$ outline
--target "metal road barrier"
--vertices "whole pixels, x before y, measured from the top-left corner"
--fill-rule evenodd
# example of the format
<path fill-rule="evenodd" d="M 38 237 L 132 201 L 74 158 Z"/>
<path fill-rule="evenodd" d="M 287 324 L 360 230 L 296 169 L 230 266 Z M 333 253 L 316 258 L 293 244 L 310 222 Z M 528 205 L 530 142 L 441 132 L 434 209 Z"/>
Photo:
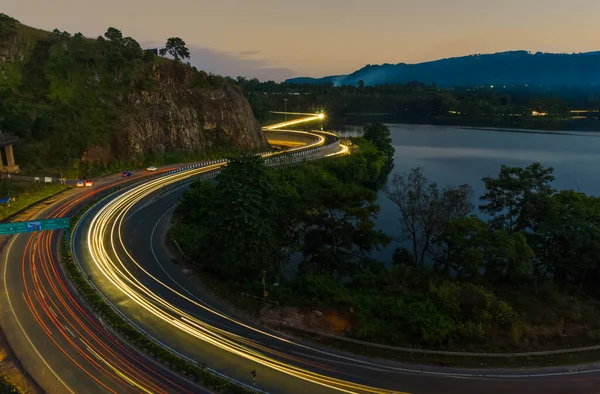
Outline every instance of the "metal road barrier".
<path fill-rule="evenodd" d="M 358 340 L 352 338 L 344 337 L 319 331 L 296 327 L 285 322 L 271 321 L 270 324 L 275 326 L 292 328 L 291 329 L 311 334 L 360 345 L 400 352 L 433 355 L 470 357 L 491 358 L 507 358 L 524 357 L 545 356 L 562 354 L 577 353 L 589 351 L 596 351 L 600 350 L 600 345 L 585 347 L 561 349 L 542 351 L 527 352 L 507 353 L 486 353 L 472 352 L 450 351 L 432 350 L 413 348 L 399 347 Z"/>

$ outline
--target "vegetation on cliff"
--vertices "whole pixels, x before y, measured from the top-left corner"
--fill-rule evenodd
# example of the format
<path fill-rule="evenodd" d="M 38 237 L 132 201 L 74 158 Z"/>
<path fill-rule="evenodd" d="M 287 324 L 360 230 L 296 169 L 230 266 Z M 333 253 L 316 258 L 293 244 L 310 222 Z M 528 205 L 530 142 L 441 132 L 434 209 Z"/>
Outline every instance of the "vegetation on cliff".
<path fill-rule="evenodd" d="M 23 138 L 23 142 L 16 150 L 17 160 L 24 169 L 53 168 L 78 171 L 84 174 L 116 164 L 137 162 L 149 157 L 157 160 L 169 153 L 184 152 L 191 156 L 226 150 L 255 150 L 265 148 L 266 142 L 247 102 L 237 89 L 221 77 L 206 74 L 178 61 L 189 56 L 184 42 L 176 38 L 169 38 L 164 51 L 176 57 L 175 61 L 158 57 L 151 51 L 144 51 L 132 37 L 123 37 L 120 31 L 111 27 L 101 38 L 89 39 L 78 33 L 73 35 L 55 29 L 52 33 L 30 28 L 5 15 L 0 16 L 0 129 Z"/>

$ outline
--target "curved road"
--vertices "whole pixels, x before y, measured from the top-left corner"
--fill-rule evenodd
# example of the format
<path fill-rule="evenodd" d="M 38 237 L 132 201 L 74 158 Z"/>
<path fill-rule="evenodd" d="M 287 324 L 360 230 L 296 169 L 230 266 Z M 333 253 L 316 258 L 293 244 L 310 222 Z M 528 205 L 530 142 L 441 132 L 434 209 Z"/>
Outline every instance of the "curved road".
<path fill-rule="evenodd" d="M 119 339 L 78 300 L 62 274 L 59 251 L 60 239 L 58 231 L 16 235 L 9 240 L 0 257 L 2 262 L 1 286 L 2 300 L 0 319 L 8 340 L 26 369 L 45 391 L 57 393 L 132 393 L 143 392 L 162 393 L 181 392 L 186 393 L 209 392 L 184 380 L 146 357 Z M 128 180 L 112 177 L 99 181 L 93 190 L 69 190 L 62 198 L 38 213 L 35 217 L 44 218 L 67 216 L 80 209 L 85 201 L 107 188 Z M 141 390 L 141 385 L 149 390 Z"/>
<path fill-rule="evenodd" d="M 263 329 L 255 328 L 234 317 L 220 313 L 208 297 L 194 295 L 194 285 L 180 270 L 164 245 L 164 236 L 172 209 L 192 176 L 200 174 L 206 169 L 192 168 L 154 176 L 142 183 L 125 188 L 105 199 L 86 214 L 75 232 L 73 249 L 84 270 L 92 276 L 92 281 L 116 308 L 148 334 L 180 353 L 245 383 L 250 383 L 249 370 L 258 370 L 257 386 L 273 393 L 370 392 L 427 392 L 498 393 L 502 392 L 589 393 L 598 392 L 599 373 L 592 367 L 572 374 L 562 369 L 535 371 L 536 377 L 525 371 L 476 371 L 467 371 L 410 366 L 383 360 L 369 359 L 326 349 Z M 165 393 L 208 392 L 157 364 L 122 341 L 87 309 L 69 287 L 60 267 L 59 235 L 56 231 L 12 237 L 0 256 L 2 267 L 0 320 L 10 342 L 26 369 L 48 393 L 117 393 L 140 392 Z M 90 190 L 71 190 L 66 196 L 34 216 L 40 218 L 72 215 L 95 194 L 123 180 L 111 176 Z"/>
<path fill-rule="evenodd" d="M 195 296 L 193 283 L 176 266 L 164 245 L 164 237 L 169 215 L 189 180 L 183 172 L 127 190 L 98 205 L 84 217 L 75 235 L 74 245 L 76 253 L 85 271 L 93 276 L 95 284 L 118 309 L 141 329 L 179 353 L 208 365 L 238 380 L 249 383 L 249 371 L 258 370 L 260 387 L 270 392 L 285 393 L 338 391 L 364 393 L 402 392 L 525 393 L 542 390 L 546 393 L 579 392 L 595 392 L 600 374 L 596 368 L 570 373 L 560 369 L 540 371 L 471 371 L 412 366 L 388 361 L 369 359 L 308 344 L 265 329 L 253 327 L 234 317 L 222 313 L 204 298 Z M 164 189 L 166 183 L 172 183 L 172 193 Z"/>
<path fill-rule="evenodd" d="M 1 265 L 0 286 L 1 297 L 0 321 L 10 344 L 26 370 L 47 393 L 121 393 L 136 392 L 159 393 L 198 393 L 209 392 L 173 373 L 130 346 L 95 316 L 79 298 L 64 276 L 64 271 L 60 265 L 61 260 L 60 231 L 18 235 L 8 238 L 0 256 Z M 70 190 L 20 215 L 14 220 L 26 220 L 57 217 L 68 217 L 78 212 L 91 199 L 116 185 L 136 182 L 176 169 L 172 167 L 152 174 L 134 172 L 134 177 L 124 179 L 118 176 L 112 176 L 97 180 L 94 188 L 76 189 Z M 318 148 L 328 143 L 326 138 L 313 135 L 313 140 L 307 148 Z"/>

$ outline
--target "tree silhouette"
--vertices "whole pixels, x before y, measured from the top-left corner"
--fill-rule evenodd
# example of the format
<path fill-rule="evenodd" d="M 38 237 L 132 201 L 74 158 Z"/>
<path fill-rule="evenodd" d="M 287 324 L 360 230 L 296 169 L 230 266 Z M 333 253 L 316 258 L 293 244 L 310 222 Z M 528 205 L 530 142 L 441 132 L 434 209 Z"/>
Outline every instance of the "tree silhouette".
<path fill-rule="evenodd" d="M 165 48 L 161 49 L 159 52 L 161 56 L 165 56 L 167 53 L 177 60 L 186 59 L 190 59 L 190 53 L 187 47 L 185 42 L 180 38 L 176 37 L 172 37 L 167 40 Z"/>

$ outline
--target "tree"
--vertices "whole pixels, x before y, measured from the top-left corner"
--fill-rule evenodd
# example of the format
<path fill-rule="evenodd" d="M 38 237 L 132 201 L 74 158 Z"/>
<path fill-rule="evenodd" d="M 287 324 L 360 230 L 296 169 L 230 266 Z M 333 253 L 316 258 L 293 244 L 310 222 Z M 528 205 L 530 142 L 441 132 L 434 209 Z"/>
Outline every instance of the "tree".
<path fill-rule="evenodd" d="M 71 74 L 74 61 L 66 46 L 62 43 L 57 43 L 52 46 L 49 51 L 48 65 L 50 70 L 54 73 L 57 77 L 66 79 L 71 83 Z"/>
<path fill-rule="evenodd" d="M 391 135 L 390 131 L 388 127 L 380 123 L 374 123 L 364 127 L 364 138 L 368 140 L 374 144 L 381 152 L 383 152 L 387 160 L 387 165 L 390 169 L 393 165 L 393 159 L 395 151 L 392 142 Z"/>
<path fill-rule="evenodd" d="M 116 43 L 120 43 L 123 39 L 123 36 L 121 31 L 113 27 L 109 27 L 104 35 L 106 39 Z"/>
<path fill-rule="evenodd" d="M 441 233 L 434 241 L 439 247 L 440 251 L 435 260 L 437 266 L 447 273 L 454 273 L 459 278 L 475 279 L 484 274 L 489 281 L 494 282 L 499 279 L 506 279 L 517 280 L 532 276 L 534 255 L 523 234 L 519 232 L 510 234 L 505 230 L 495 230 L 488 227 L 486 223 L 474 215 L 456 219 L 449 222 Z"/>
<path fill-rule="evenodd" d="M 233 159 L 218 177 L 216 186 L 196 186 L 186 193 L 177 216 L 187 224 L 177 234 L 185 233 L 183 239 L 188 241 L 188 248 L 197 253 L 193 257 L 211 271 L 222 277 L 242 282 L 253 278 L 260 279 L 263 270 L 272 275 L 279 274 L 287 257 L 286 247 L 291 243 L 288 237 L 295 224 L 293 220 L 288 220 L 286 204 L 295 200 L 294 191 L 270 169 L 265 166 L 262 159 L 253 156 Z M 185 238 L 186 231 L 195 236 L 192 238 Z"/>
<path fill-rule="evenodd" d="M 494 228 L 504 228 L 511 232 L 531 228 L 531 212 L 535 210 L 536 205 L 541 199 L 554 193 L 551 183 L 554 179 L 552 167 L 546 168 L 539 163 L 534 163 L 525 168 L 502 166 L 498 178 L 487 177 L 483 178 L 486 190 L 485 194 L 480 197 L 481 201 L 488 202 L 479 206 L 481 211 L 488 214 L 492 217 L 491 224 Z"/>
<path fill-rule="evenodd" d="M 172 37 L 167 40 L 165 48 L 160 49 L 159 54 L 164 57 L 167 53 L 172 56 L 175 60 L 186 59 L 190 59 L 190 53 L 186 45 L 185 41 L 178 37 Z"/>
<path fill-rule="evenodd" d="M 530 239 L 539 260 L 538 269 L 542 275 L 553 278 L 557 282 L 568 288 L 582 290 L 588 285 L 590 289 L 598 293 L 597 284 L 600 277 L 600 264 L 597 259 L 600 254 L 600 198 L 589 196 L 581 193 L 569 190 L 559 192 L 552 196 L 547 196 L 535 222 Z"/>
<path fill-rule="evenodd" d="M 13 37 L 16 32 L 19 21 L 5 14 L 0 13 L 0 40 L 5 41 Z"/>
<path fill-rule="evenodd" d="M 374 229 L 373 220 L 380 208 L 375 204 L 376 193 L 359 185 L 343 183 L 333 177 L 315 175 L 312 179 L 310 187 L 300 196 L 302 201 L 306 202 L 304 209 L 306 213 L 301 219 L 304 224 L 305 231 L 303 251 L 305 259 L 301 266 L 302 271 L 316 272 L 339 277 L 354 274 L 359 271 L 369 252 L 389 242 L 388 238 L 380 231 Z"/>
<path fill-rule="evenodd" d="M 357 87 L 360 89 L 364 88 L 365 85 L 363 80 L 359 80 L 357 84 Z"/>
<path fill-rule="evenodd" d="M 76 33 L 73 37 L 69 44 L 69 48 L 73 55 L 73 57 L 77 62 L 85 64 L 87 69 L 89 70 L 91 65 L 98 59 L 98 54 L 93 45 L 92 41 L 85 38 L 82 33 Z"/>
<path fill-rule="evenodd" d="M 398 242 L 411 241 L 415 265 L 423 265 L 426 258 L 431 252 L 432 242 L 443 230 L 448 223 L 454 219 L 464 217 L 472 211 L 473 207 L 470 201 L 472 190 L 469 185 L 462 185 L 457 188 L 450 188 L 440 191 L 435 183 L 429 184 L 421 168 L 413 168 L 410 173 L 395 174 L 384 190 L 387 197 L 396 204 L 400 212 L 400 221 L 402 228 L 402 234 Z"/>

